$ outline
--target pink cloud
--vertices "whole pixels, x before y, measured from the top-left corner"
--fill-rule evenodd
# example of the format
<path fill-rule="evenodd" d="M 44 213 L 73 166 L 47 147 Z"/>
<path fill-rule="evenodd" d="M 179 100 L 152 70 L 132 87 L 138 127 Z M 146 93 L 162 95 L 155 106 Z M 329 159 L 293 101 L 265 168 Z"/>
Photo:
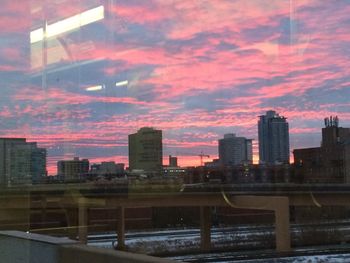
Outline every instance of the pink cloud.
<path fill-rule="evenodd" d="M 14 99 L 18 101 L 43 102 L 52 102 L 56 105 L 80 105 L 87 104 L 95 102 L 108 103 L 118 103 L 138 105 L 145 105 L 146 103 L 130 97 L 113 97 L 99 96 L 85 95 L 64 91 L 55 87 L 45 91 L 34 87 L 28 87 L 23 89 L 18 93 L 14 95 Z"/>
<path fill-rule="evenodd" d="M 0 33 L 3 34 L 24 33 L 30 28 L 31 22 L 31 17 L 29 11 L 30 10 L 29 1 L 9 0 L 5 0 L 1 2 L 0 18 Z M 20 17 L 22 19 L 17 19 Z"/>
<path fill-rule="evenodd" d="M 131 37 L 118 44 L 108 45 L 102 41 L 94 41 L 90 49 L 80 52 L 81 46 L 67 44 L 74 55 L 65 62 L 105 59 L 112 63 L 101 71 L 110 77 L 126 71 L 130 72 L 130 90 L 136 94 L 146 86 L 151 86 L 153 97 L 146 102 L 132 97 L 119 98 L 86 94 L 83 90 L 69 92 L 56 87 L 43 91 L 33 87 L 23 87 L 13 98 L 18 107 L 4 107 L 0 114 L 2 118 L 29 116 L 36 118 L 42 116 L 48 123 L 46 128 L 40 127 L 41 131 L 30 127 L 17 132 L 50 147 L 65 143 L 81 148 L 102 146 L 108 148 L 120 146 L 125 148 L 127 135 L 143 126 L 153 126 L 171 132 L 173 136 L 165 137 L 164 144 L 171 149 L 199 149 L 206 146 L 214 152 L 217 142 L 216 134 L 185 133 L 186 129 L 204 131 L 211 127 L 226 130 L 230 128 L 244 130 L 247 137 L 256 137 L 256 117 L 272 107 L 290 119 L 292 135 L 318 133 L 320 128 L 304 126 L 295 128 L 295 123 L 321 120 L 325 116 L 338 114 L 342 120 L 350 122 L 350 115 L 333 108 L 349 106 L 326 102 L 322 105 L 305 104 L 267 107 L 265 102 L 293 96 L 301 99 L 310 91 L 315 91 L 333 80 L 339 80 L 331 89 L 335 91 L 348 88 L 350 71 L 348 57 L 342 51 L 340 44 L 346 46 L 350 40 L 348 26 L 340 22 L 348 20 L 349 8 L 337 8 L 333 2 L 303 1 L 294 2 L 294 7 L 288 2 L 278 0 L 268 1 L 255 0 L 249 1 L 190 1 L 176 0 L 172 1 L 154 0 L 151 4 L 140 4 L 136 7 L 118 3 L 111 12 L 117 16 L 119 24 L 137 23 L 158 32 L 163 38 L 145 43 Z M 97 120 L 85 120 L 92 117 L 92 110 L 75 109 L 71 111 L 63 108 L 68 104 L 78 108 L 96 102 L 109 104 L 120 103 L 134 106 L 135 112 L 113 115 Z M 227 98 L 211 99 L 220 106 L 212 110 L 186 109 L 186 99 L 201 93 L 211 97 L 211 93 L 232 92 Z M 27 18 L 17 24 L 10 15 L 0 21 L 0 32 L 20 32 L 30 24 Z M 282 18 L 296 20 L 301 26 L 296 28 L 293 36 L 284 36 L 280 23 Z M 73 3 L 55 11 L 53 17 L 67 17 L 83 9 L 80 4 Z M 140 79 L 133 70 L 140 65 L 151 65 L 154 71 Z M 18 61 L 24 59 L 18 50 L 11 48 L 0 51 Z M 21 13 L 28 12 L 22 6 L 19 10 L 7 0 L 5 10 Z M 1 64 L 0 71 L 16 71 L 19 67 Z M 182 164 L 196 163 L 198 159 L 194 157 L 183 157 Z M 221 42 L 230 43 L 233 48 L 219 48 Z M 267 28 L 273 31 L 265 35 L 257 36 Z M 80 132 L 68 125 L 72 123 L 79 125 Z M 182 43 L 172 51 L 170 43 Z M 67 121 L 60 125 L 53 125 L 54 120 Z M 254 155 L 257 160 L 257 144 L 254 144 Z M 109 29 L 118 26 L 106 23 Z M 248 35 L 247 30 L 257 31 Z M 92 140 L 86 144 L 81 140 Z M 317 14 L 313 13 L 313 9 L 319 10 Z M 113 64 L 120 61 L 121 66 Z M 275 78 L 280 81 L 268 81 Z M 104 137 L 106 141 L 97 140 Z"/>

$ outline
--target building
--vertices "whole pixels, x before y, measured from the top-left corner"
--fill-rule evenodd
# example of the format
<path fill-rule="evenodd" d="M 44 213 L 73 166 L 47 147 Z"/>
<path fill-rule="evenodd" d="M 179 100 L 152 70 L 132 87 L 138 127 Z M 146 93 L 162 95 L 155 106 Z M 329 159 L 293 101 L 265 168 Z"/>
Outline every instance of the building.
<path fill-rule="evenodd" d="M 124 170 L 125 164 L 123 163 L 116 163 L 112 161 L 110 162 L 102 162 L 99 164 L 92 164 L 89 172 L 91 175 L 102 176 L 119 176 L 124 175 Z"/>
<path fill-rule="evenodd" d="M 163 154 L 162 147 L 162 131 L 147 127 L 143 127 L 137 133 L 128 135 L 129 155 L 129 170 L 141 170 L 145 171 L 149 173 L 160 173 L 162 169 Z"/>
<path fill-rule="evenodd" d="M 261 164 L 289 164 L 289 153 L 290 149 L 289 140 L 289 126 L 287 121 L 285 117 L 281 116 L 274 111 L 267 111 L 266 114 L 259 117 L 258 125 L 259 147 L 259 159 Z"/>
<path fill-rule="evenodd" d="M 220 160 L 218 159 L 213 159 L 212 161 L 206 162 L 204 163 L 204 167 L 209 168 L 218 168 L 222 165 L 220 165 Z"/>
<path fill-rule="evenodd" d="M 33 183 L 37 183 L 42 182 L 45 177 L 47 177 L 46 164 L 47 151 L 43 148 L 37 148 L 35 143 L 33 146 L 32 144 L 32 149 L 30 150 L 31 154 L 31 168 L 30 166 L 32 181 Z"/>
<path fill-rule="evenodd" d="M 295 176 L 294 180 L 297 182 L 316 183 L 350 183 L 350 128 L 345 128 L 339 127 L 339 122 L 338 117 L 325 118 L 325 126 L 322 130 L 322 141 L 320 147 L 301 149 L 296 149 L 293 151 L 295 164 Z"/>
<path fill-rule="evenodd" d="M 189 169 L 185 179 L 186 183 L 211 182 L 220 181 L 221 184 L 258 184 L 262 183 L 267 184 L 282 183 L 286 183 L 290 182 L 290 178 L 293 177 L 294 171 L 292 166 L 288 164 L 271 165 L 247 163 L 231 166 L 220 166 L 214 158 L 214 161 L 206 164 L 204 168 L 203 167 L 191 169 Z"/>
<path fill-rule="evenodd" d="M 169 155 L 169 166 L 172 167 L 177 167 L 178 165 L 177 159 L 178 161 L 177 157 Z"/>
<path fill-rule="evenodd" d="M 171 177 L 184 178 L 187 169 L 183 167 L 178 166 L 178 158 L 174 156 L 170 155 L 169 156 L 169 165 L 164 165 L 162 171 L 162 176 L 167 177 Z"/>
<path fill-rule="evenodd" d="M 0 138 L 0 184 L 4 186 L 10 186 L 16 184 L 28 184 L 39 181 L 46 176 L 46 149 L 38 148 L 36 142 L 27 142 L 25 138 Z"/>
<path fill-rule="evenodd" d="M 97 173 L 102 175 L 113 174 L 113 175 L 118 174 L 122 174 L 124 171 L 124 166 L 126 166 L 122 163 L 118 163 L 118 164 L 112 161 L 108 162 L 101 162 L 101 164 L 95 164 L 91 166 L 91 170 L 95 169 Z"/>
<path fill-rule="evenodd" d="M 185 174 L 186 174 L 187 168 L 176 166 L 175 167 L 169 166 L 165 166 L 164 168 L 163 166 L 163 171 L 162 175 L 166 177 L 173 177 L 184 178 Z"/>
<path fill-rule="evenodd" d="M 228 166 L 232 166 L 241 164 L 246 163 L 252 163 L 253 159 L 252 148 L 252 140 L 244 137 L 238 137 L 234 134 L 225 134 L 223 139 L 218 140 L 219 161 L 221 165 Z"/>
<path fill-rule="evenodd" d="M 88 174 L 89 170 L 89 160 L 87 159 L 81 159 L 80 161 L 79 157 L 76 157 L 72 160 L 64 160 L 58 161 L 57 166 L 57 172 L 59 177 L 63 177 L 65 181 L 75 180 L 79 180 L 81 176 L 86 175 Z"/>

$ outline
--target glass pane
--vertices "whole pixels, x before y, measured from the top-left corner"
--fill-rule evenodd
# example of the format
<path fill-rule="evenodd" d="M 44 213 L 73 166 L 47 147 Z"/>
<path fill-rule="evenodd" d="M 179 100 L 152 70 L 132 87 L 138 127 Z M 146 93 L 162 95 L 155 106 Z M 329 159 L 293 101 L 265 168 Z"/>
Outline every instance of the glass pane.
<path fill-rule="evenodd" d="M 349 2 L 345 0 L 321 2 L 311 0 L 289 1 L 175 0 L 2 0 L 0 23 L 0 181 L 1 187 L 0 230 L 17 230 L 22 232 L 0 233 L 0 248 L 10 247 L 7 237 L 22 238 L 28 233 L 42 236 L 29 235 L 33 242 L 50 237 L 62 237 L 88 244 L 90 250 L 97 246 L 164 256 L 191 253 L 188 257 L 179 256 L 173 259 L 190 261 L 196 252 L 227 251 L 232 254 L 202 254 L 196 257 L 239 257 L 231 251 L 257 250 L 286 252 L 303 250 L 315 256 L 321 252 L 309 246 L 325 246 L 347 252 L 348 204 L 350 170 L 349 59 Z M 35 250 L 25 247 L 28 262 Z"/>

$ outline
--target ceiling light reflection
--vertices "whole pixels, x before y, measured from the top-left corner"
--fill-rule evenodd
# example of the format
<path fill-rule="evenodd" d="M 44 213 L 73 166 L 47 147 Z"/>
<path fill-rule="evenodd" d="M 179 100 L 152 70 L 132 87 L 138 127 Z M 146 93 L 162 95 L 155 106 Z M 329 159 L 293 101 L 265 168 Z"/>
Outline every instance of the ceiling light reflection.
<path fill-rule="evenodd" d="M 129 80 L 125 80 L 125 81 L 116 82 L 115 86 L 117 87 L 126 86 L 127 86 L 129 82 L 127 81 Z"/>
<path fill-rule="evenodd" d="M 103 89 L 105 87 L 102 85 L 95 85 L 97 86 L 93 86 L 86 88 L 86 91 L 99 91 Z"/>
<path fill-rule="evenodd" d="M 77 29 L 81 27 L 98 21 L 104 19 L 104 6 L 101 6 L 88 10 L 79 14 L 46 26 L 46 38 L 52 37 Z M 30 33 L 30 40 L 31 44 L 44 40 L 44 28 L 40 28 L 35 30 Z"/>

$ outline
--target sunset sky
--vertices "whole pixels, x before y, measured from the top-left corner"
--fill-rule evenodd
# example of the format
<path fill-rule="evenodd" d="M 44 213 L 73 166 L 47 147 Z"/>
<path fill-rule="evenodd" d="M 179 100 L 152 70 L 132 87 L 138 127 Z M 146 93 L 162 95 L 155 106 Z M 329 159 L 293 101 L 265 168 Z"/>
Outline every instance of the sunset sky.
<path fill-rule="evenodd" d="M 48 167 L 50 175 L 56 173 L 56 161 L 78 156 L 94 162 L 109 161 L 128 162 L 127 134 L 136 132 L 140 127 L 148 126 L 163 130 L 163 149 L 165 157 L 169 154 L 178 156 L 180 165 L 199 165 L 199 152 L 209 154 L 212 159 L 218 156 L 217 141 L 227 132 L 254 139 L 254 160 L 258 161 L 257 121 L 259 116 L 272 109 L 287 117 L 289 123 L 291 149 L 319 146 L 324 117 L 338 114 L 341 126 L 350 128 L 350 1 L 346 0 L 180 0 L 46 0 L 2 0 L 0 12 L 0 137 L 24 137 L 48 149 Z M 98 7 L 103 11 L 103 17 L 80 27 L 68 30 L 68 19 Z M 49 33 L 63 24 L 63 31 L 43 40 L 31 41 L 30 32 L 46 27 Z"/>

